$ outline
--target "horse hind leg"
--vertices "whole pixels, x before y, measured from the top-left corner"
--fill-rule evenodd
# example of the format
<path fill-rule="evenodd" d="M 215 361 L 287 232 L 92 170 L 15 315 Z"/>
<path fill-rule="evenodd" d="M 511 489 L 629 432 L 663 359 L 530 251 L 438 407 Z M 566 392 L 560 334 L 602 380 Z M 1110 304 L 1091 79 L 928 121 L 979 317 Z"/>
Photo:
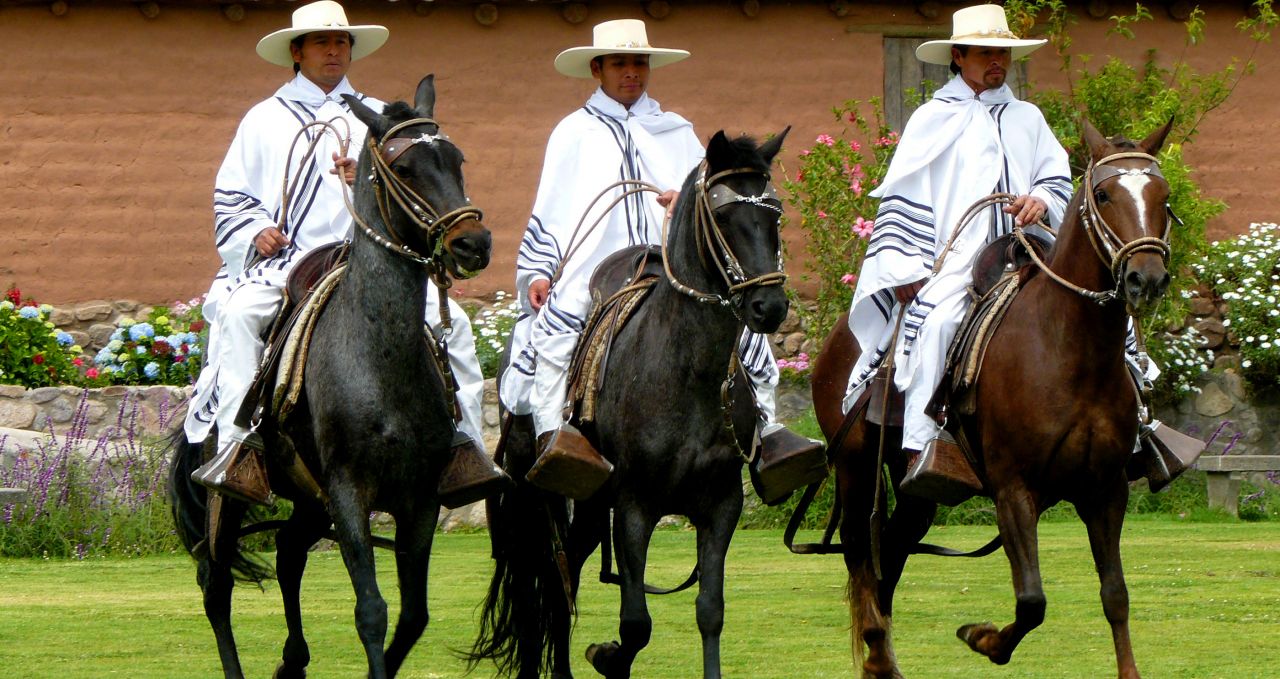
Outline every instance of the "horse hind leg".
<path fill-rule="evenodd" d="M 305 638 L 301 616 L 300 599 L 301 580 L 308 560 L 308 550 L 325 534 L 329 521 L 326 513 L 311 509 L 309 505 L 298 503 L 285 526 L 276 535 L 277 561 L 277 579 L 279 583 L 288 633 L 282 652 L 282 658 L 273 675 L 273 679 L 300 679 L 306 676 L 306 669 L 310 660 L 309 648 Z"/>
<path fill-rule="evenodd" d="M 387 675 L 393 678 L 413 646 L 421 637 L 429 622 L 428 601 L 428 571 L 430 552 L 438 515 L 438 507 L 432 506 L 429 511 L 421 511 L 412 516 L 397 516 L 396 547 L 396 565 L 400 590 L 401 608 L 393 637 L 386 653 Z"/>
<path fill-rule="evenodd" d="M 1134 656 L 1129 633 L 1129 600 L 1120 555 L 1120 540 L 1128 494 L 1127 484 L 1122 480 L 1112 485 L 1103 502 L 1096 504 L 1077 503 L 1077 509 L 1087 528 L 1091 549 L 1100 580 L 1100 592 L 1104 613 L 1111 626 L 1119 679 L 1140 679 Z"/>
<path fill-rule="evenodd" d="M 957 629 L 957 636 L 973 650 L 988 657 L 992 662 L 1002 665 L 1008 663 L 1015 649 L 1025 635 L 1042 623 L 1045 615 L 1046 603 L 1038 564 L 1037 511 L 1034 500 L 1025 489 L 1011 489 L 1000 493 L 996 499 L 998 526 L 1011 567 L 1016 598 L 1015 621 L 999 630 L 990 622 L 967 624 Z"/>
<path fill-rule="evenodd" d="M 234 585 L 234 579 L 229 566 L 206 559 L 199 562 L 197 568 L 197 580 L 202 590 L 205 613 L 215 636 L 221 663 L 225 679 L 243 679 L 243 673 L 239 659 L 231 623 L 231 595 Z"/>
<path fill-rule="evenodd" d="M 742 496 L 734 490 L 726 494 L 723 501 L 711 512 L 709 526 L 699 528 L 697 534 L 698 552 L 697 563 L 699 571 L 699 593 L 696 600 L 696 617 L 702 641 L 703 653 L 703 679 L 720 679 L 721 673 L 720 640 L 724 623 L 724 595 L 725 559 L 741 510 Z"/>

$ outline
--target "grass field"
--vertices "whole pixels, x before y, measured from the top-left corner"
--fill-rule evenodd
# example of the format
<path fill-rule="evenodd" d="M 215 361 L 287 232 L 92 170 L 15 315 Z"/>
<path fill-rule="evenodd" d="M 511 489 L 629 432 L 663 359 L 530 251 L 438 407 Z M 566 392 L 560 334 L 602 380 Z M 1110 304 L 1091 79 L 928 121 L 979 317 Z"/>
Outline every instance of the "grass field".
<path fill-rule="evenodd" d="M 213 638 L 203 616 L 191 562 L 184 555 L 83 561 L 0 560 L 0 676 L 91 678 L 110 676 L 163 679 L 220 676 Z M 1280 524 L 1194 523 L 1130 518 L 1123 543 L 1137 659 L 1145 677 L 1194 679 L 1280 677 Z M 1082 525 L 1055 521 L 1041 526 L 1041 562 L 1049 604 L 1046 622 L 1026 639 L 1008 666 L 998 667 L 967 650 L 953 635 L 958 624 L 982 620 L 1009 623 L 1013 607 L 1007 562 L 998 554 L 976 561 L 918 557 L 910 563 L 899 592 L 895 620 L 896 647 L 905 675 L 915 678 L 953 677 L 1086 678 L 1115 676 L 1110 634 L 1097 598 L 1097 582 Z M 838 557 L 789 555 L 777 531 L 749 530 L 738 532 L 729 555 L 723 656 L 726 676 L 762 679 L 853 677 L 842 564 Z M 476 611 L 490 573 L 486 534 L 446 534 L 438 536 L 431 566 L 431 625 L 400 676 L 415 678 L 463 677 L 465 667 L 452 653 L 471 643 Z M 304 583 L 303 602 L 312 653 L 312 678 L 363 676 L 364 662 L 352 625 L 353 594 L 337 552 L 315 552 Z M 700 643 L 694 619 L 693 592 L 650 598 L 654 637 L 635 665 L 635 677 L 679 678 L 700 676 Z M 236 631 L 247 674 L 269 677 L 285 633 L 275 583 L 264 592 L 241 586 L 235 594 Z M 587 643 L 616 638 L 617 591 L 593 580 L 599 562 L 592 559 L 574 640 L 575 674 L 583 678 L 596 676 L 580 657 Z M 656 534 L 648 581 L 664 586 L 681 581 L 692 565 L 693 532 L 671 530 Z M 931 540 L 959 547 L 976 547 L 994 534 L 991 527 L 935 528 Z M 391 558 L 379 552 L 380 583 L 396 611 L 396 592 Z M 473 676 L 491 677 L 492 667 L 482 666 Z"/>

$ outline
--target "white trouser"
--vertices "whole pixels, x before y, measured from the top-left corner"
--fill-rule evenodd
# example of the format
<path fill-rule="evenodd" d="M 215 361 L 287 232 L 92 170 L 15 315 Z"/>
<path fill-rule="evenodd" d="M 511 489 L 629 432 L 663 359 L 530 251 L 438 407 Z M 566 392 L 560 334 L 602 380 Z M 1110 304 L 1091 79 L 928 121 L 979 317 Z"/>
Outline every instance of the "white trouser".
<path fill-rule="evenodd" d="M 220 446 L 234 436 L 242 436 L 247 430 L 234 424 L 234 420 L 250 386 L 265 346 L 261 337 L 279 310 L 283 297 L 283 289 L 268 285 L 247 282 L 231 291 L 221 303 L 220 319 L 211 328 L 210 346 L 216 354 L 210 356 L 210 369 L 217 369 L 216 379 L 219 402 L 216 418 Z M 457 428 L 470 436 L 484 450 L 482 405 L 484 380 L 477 357 L 469 318 L 454 300 L 448 299 L 453 333 L 448 338 L 451 369 L 459 387 L 457 396 L 462 416 Z M 434 334 L 440 332 L 439 296 L 433 285 L 428 291 L 424 320 Z"/>
<path fill-rule="evenodd" d="M 926 409 L 943 376 L 948 349 L 965 314 L 969 302 L 965 290 L 961 289 L 930 301 L 936 304 L 921 324 L 911 349 L 913 370 L 908 373 L 895 369 L 895 384 L 905 395 L 903 448 L 920 451 L 939 431 L 939 426 Z"/>

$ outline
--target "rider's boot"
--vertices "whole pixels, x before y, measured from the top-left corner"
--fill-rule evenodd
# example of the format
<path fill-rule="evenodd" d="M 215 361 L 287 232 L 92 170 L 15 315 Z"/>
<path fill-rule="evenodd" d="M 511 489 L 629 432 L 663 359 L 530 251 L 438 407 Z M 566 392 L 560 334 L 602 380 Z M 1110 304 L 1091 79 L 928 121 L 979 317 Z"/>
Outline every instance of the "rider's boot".
<path fill-rule="evenodd" d="M 780 424 L 775 423 L 765 427 L 761 436 L 759 450 L 750 467 L 751 477 L 756 492 L 764 503 L 771 506 L 782 503 L 796 490 L 826 478 L 827 472 L 825 448 L 821 442 L 796 434 Z"/>
<path fill-rule="evenodd" d="M 613 470 L 613 465 L 596 450 L 577 428 L 565 422 L 559 428 L 539 434 L 537 440 L 538 458 L 526 476 L 527 480 L 542 489 L 558 493 L 575 500 L 581 500 L 590 497 L 607 481 Z"/>
<path fill-rule="evenodd" d="M 466 505 L 505 491 L 515 485 L 508 474 L 494 462 L 492 458 L 476 444 L 472 437 L 460 430 L 455 430 L 450 460 L 441 475 L 438 485 L 438 494 L 441 504 L 447 508 L 452 509 Z"/>
<path fill-rule="evenodd" d="M 269 504 L 271 493 L 263 457 L 265 447 L 261 437 L 255 430 L 233 434 L 220 444 L 216 455 L 190 475 L 192 480 L 212 490 L 239 500 L 255 504 Z"/>
<path fill-rule="evenodd" d="M 931 500 L 943 505 L 954 506 L 982 492 L 983 485 L 963 451 L 952 436 L 944 429 L 940 430 L 920 451 L 908 449 L 902 450 L 908 459 L 908 467 L 899 488 L 902 492 Z"/>
<path fill-rule="evenodd" d="M 1205 442 L 1182 433 L 1155 419 L 1149 424 L 1140 424 L 1139 445 L 1127 469 L 1129 479 L 1147 478 L 1150 492 L 1157 492 L 1165 487 L 1186 470 L 1206 448 Z"/>

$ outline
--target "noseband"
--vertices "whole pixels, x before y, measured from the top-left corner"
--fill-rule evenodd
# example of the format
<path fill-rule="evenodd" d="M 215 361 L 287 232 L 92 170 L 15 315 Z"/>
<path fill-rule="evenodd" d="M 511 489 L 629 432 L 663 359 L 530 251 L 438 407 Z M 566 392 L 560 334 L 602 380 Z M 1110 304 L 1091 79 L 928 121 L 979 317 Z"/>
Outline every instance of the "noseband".
<path fill-rule="evenodd" d="M 752 288 L 784 284 L 787 278 L 783 271 L 783 262 L 780 249 L 776 254 L 776 270 L 749 278 L 726 239 L 716 217 L 721 208 L 742 203 L 776 213 L 774 224 L 780 219 L 783 213 L 781 204 L 767 172 L 748 168 L 729 169 L 707 177 L 708 166 L 703 160 L 695 186 L 695 234 L 698 252 L 704 264 L 717 271 L 726 284 L 727 294 L 701 292 L 679 281 L 671 270 L 669 257 L 663 257 L 665 272 L 673 287 L 680 292 L 700 302 L 715 303 L 728 307 L 741 319 L 740 309 L 744 292 Z M 762 176 L 765 180 L 765 186 L 760 194 L 743 196 L 721 182 L 726 177 L 744 174 Z M 663 247 L 666 248 L 666 230 L 664 224 Z"/>
<path fill-rule="evenodd" d="M 418 144 L 432 145 L 439 142 L 449 142 L 449 137 L 439 132 L 439 124 L 431 118 L 416 118 L 395 125 L 376 142 L 371 136 L 366 141 L 374 171 L 369 178 L 373 185 L 379 212 L 389 231 L 390 239 L 382 236 L 358 216 L 348 200 L 348 208 L 358 226 L 372 239 L 392 252 L 408 258 L 429 268 L 437 282 L 448 284 L 448 273 L 443 261 L 445 242 L 450 231 L 465 220 L 482 220 L 482 211 L 468 202 L 454 210 L 441 214 L 392 170 L 392 164 L 407 150 Z M 424 255 L 414 250 L 398 234 L 391 218 L 391 205 L 393 201 L 415 226 L 427 233 L 428 242 L 433 243 L 430 254 Z M 436 125 L 437 134 L 424 133 L 416 137 L 394 136 L 406 128 L 421 125 Z"/>

